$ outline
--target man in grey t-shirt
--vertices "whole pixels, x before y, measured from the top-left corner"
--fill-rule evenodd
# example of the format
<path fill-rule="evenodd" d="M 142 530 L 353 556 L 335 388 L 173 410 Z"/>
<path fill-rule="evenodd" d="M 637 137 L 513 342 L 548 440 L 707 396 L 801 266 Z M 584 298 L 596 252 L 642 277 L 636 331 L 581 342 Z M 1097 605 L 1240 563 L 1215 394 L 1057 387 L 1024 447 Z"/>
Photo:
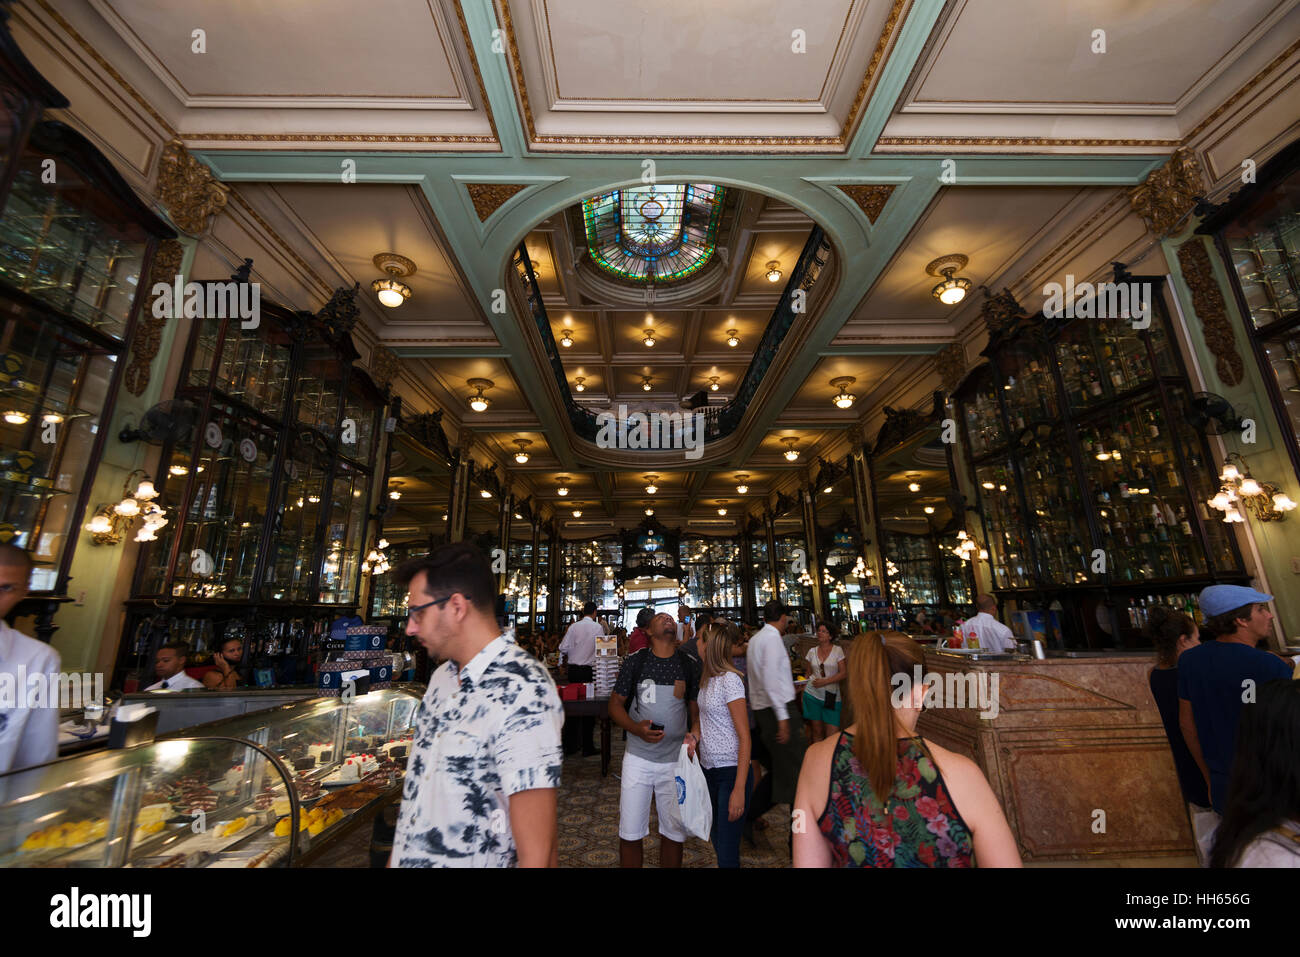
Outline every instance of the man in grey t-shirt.
<path fill-rule="evenodd" d="M 656 804 L 661 842 L 660 867 L 681 867 L 685 836 L 678 813 L 675 769 L 682 743 L 686 743 L 692 755 L 699 740 L 700 722 L 697 700 L 700 665 L 676 648 L 676 622 L 665 612 L 652 619 L 649 626 L 650 646 L 628 656 L 623 663 L 608 705 L 611 720 L 629 733 L 621 774 L 619 837 L 621 862 L 624 867 L 641 867 L 643 858 L 642 841 L 648 835 L 651 797 Z"/>

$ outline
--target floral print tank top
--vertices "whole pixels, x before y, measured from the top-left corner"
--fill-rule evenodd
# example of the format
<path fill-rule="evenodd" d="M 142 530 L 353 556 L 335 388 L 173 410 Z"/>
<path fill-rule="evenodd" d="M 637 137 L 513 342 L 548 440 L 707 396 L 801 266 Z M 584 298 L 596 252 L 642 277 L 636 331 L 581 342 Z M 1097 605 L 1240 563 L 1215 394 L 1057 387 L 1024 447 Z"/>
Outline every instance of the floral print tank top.
<path fill-rule="evenodd" d="M 865 772 L 852 750 L 852 735 L 842 732 L 838 738 L 832 761 L 828 804 L 817 824 L 832 846 L 833 867 L 971 867 L 972 841 L 969 829 L 953 804 L 938 769 L 917 738 L 898 738 L 895 786 L 886 806 L 882 807 Z"/>

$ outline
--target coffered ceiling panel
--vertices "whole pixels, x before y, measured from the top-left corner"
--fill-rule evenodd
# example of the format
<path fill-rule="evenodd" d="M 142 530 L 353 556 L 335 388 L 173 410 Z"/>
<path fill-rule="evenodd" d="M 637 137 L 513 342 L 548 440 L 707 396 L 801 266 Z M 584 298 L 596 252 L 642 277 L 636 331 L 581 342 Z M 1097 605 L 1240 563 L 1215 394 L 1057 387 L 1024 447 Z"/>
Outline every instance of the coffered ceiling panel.
<path fill-rule="evenodd" d="M 905 0 L 828 0 L 797 6 L 781 0 L 712 0 L 708 3 L 659 3 L 637 0 L 613 4 L 600 0 L 497 0 L 510 43 L 511 65 L 531 140 L 540 148 L 619 148 L 693 143 L 705 146 L 787 145 L 810 149 L 841 150 L 864 107 L 909 5 Z"/>
<path fill-rule="evenodd" d="M 879 151 L 905 151 L 919 146 L 1040 151 L 1057 147 L 1077 152 L 1172 151 L 1189 132 L 1275 54 L 1295 39 L 1299 12 L 1295 0 L 1188 0 L 1179 4 L 1153 0 L 1075 0 L 1067 4 L 1025 0 L 956 0 L 951 13 L 938 25 L 875 149 Z"/>
<path fill-rule="evenodd" d="M 319 146 L 363 140 L 378 149 L 416 144 L 428 147 L 496 148 L 494 129 L 460 9 L 453 0 L 314 0 L 310 3 L 268 3 L 255 0 L 226 0 L 219 4 L 197 0 L 89 0 L 92 7 L 174 97 L 174 104 L 159 104 L 175 114 L 177 128 L 190 143 L 270 145 L 297 141 Z"/>

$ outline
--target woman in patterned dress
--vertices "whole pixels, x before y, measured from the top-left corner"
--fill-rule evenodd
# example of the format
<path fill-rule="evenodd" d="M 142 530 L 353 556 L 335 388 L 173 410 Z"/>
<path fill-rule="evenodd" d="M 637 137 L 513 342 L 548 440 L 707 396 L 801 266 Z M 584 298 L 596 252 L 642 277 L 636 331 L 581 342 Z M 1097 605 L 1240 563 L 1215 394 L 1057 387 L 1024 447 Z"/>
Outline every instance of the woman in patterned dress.
<path fill-rule="evenodd" d="M 795 867 L 917 867 L 1022 866 L 1016 844 L 997 799 L 980 769 L 971 760 L 921 738 L 914 730 L 925 700 L 925 685 L 914 686 L 914 668 L 925 668 L 921 647 L 902 633 L 872 631 L 854 639 L 848 662 L 848 690 L 856 721 L 839 734 L 810 746 L 803 762 L 795 803 L 793 858 Z"/>

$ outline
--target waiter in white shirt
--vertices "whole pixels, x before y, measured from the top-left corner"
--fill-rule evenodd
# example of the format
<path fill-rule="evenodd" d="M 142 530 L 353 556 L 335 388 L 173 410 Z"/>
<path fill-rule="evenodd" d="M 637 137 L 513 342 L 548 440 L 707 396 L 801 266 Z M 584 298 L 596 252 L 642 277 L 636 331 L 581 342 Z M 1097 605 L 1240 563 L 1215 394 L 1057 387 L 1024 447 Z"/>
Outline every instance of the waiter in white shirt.
<path fill-rule="evenodd" d="M 20 681 L 21 676 L 57 675 L 60 668 L 60 656 L 50 645 L 27 636 L 0 620 L 0 674 L 15 692 L 16 700 L 0 705 L 0 773 L 47 763 L 57 758 L 60 702 L 45 695 L 42 707 L 27 707 L 26 693 L 31 681 Z M 32 565 L 29 553 L 11 544 L 2 544 L 0 548 L 0 619 L 5 618 L 27 594 Z M 27 789 L 22 782 L 16 781 L 0 785 L 0 803 L 20 797 Z"/>
<path fill-rule="evenodd" d="M 766 751 L 769 771 L 754 791 L 749 814 L 749 821 L 755 820 L 777 803 L 792 804 L 806 745 L 802 731 L 802 717 L 794 711 L 796 698 L 791 663 L 782 635 L 789 622 L 788 609 L 778 601 L 770 600 L 763 607 L 764 625 L 750 639 L 747 652 L 747 672 L 751 705 L 763 748 L 757 751 L 760 762 Z"/>
<path fill-rule="evenodd" d="M 594 678 L 593 664 L 596 654 L 596 640 L 606 634 L 595 618 L 598 605 L 593 601 L 588 601 L 583 607 L 582 616 L 569 627 L 559 647 L 559 651 L 566 656 L 568 665 L 567 678 L 570 683 L 591 683 Z M 563 748 L 566 755 L 577 754 L 580 742 L 583 757 L 598 754 L 599 750 L 594 745 L 595 716 L 582 717 L 577 724 L 566 715 L 562 733 Z M 581 742 L 577 739 L 581 727 Z"/>
<path fill-rule="evenodd" d="M 997 608 L 997 601 L 991 595 L 983 594 L 976 597 L 977 614 L 963 623 L 962 632 L 965 637 L 977 639 L 982 650 L 993 653 L 1001 653 L 1015 650 L 1016 646 L 1011 629 L 996 619 L 993 613 Z"/>
<path fill-rule="evenodd" d="M 155 671 L 159 681 L 145 688 L 144 691 L 179 691 L 205 687 L 202 682 L 189 676 L 184 670 L 187 662 L 188 646 L 179 640 L 162 645 L 155 656 Z"/>

